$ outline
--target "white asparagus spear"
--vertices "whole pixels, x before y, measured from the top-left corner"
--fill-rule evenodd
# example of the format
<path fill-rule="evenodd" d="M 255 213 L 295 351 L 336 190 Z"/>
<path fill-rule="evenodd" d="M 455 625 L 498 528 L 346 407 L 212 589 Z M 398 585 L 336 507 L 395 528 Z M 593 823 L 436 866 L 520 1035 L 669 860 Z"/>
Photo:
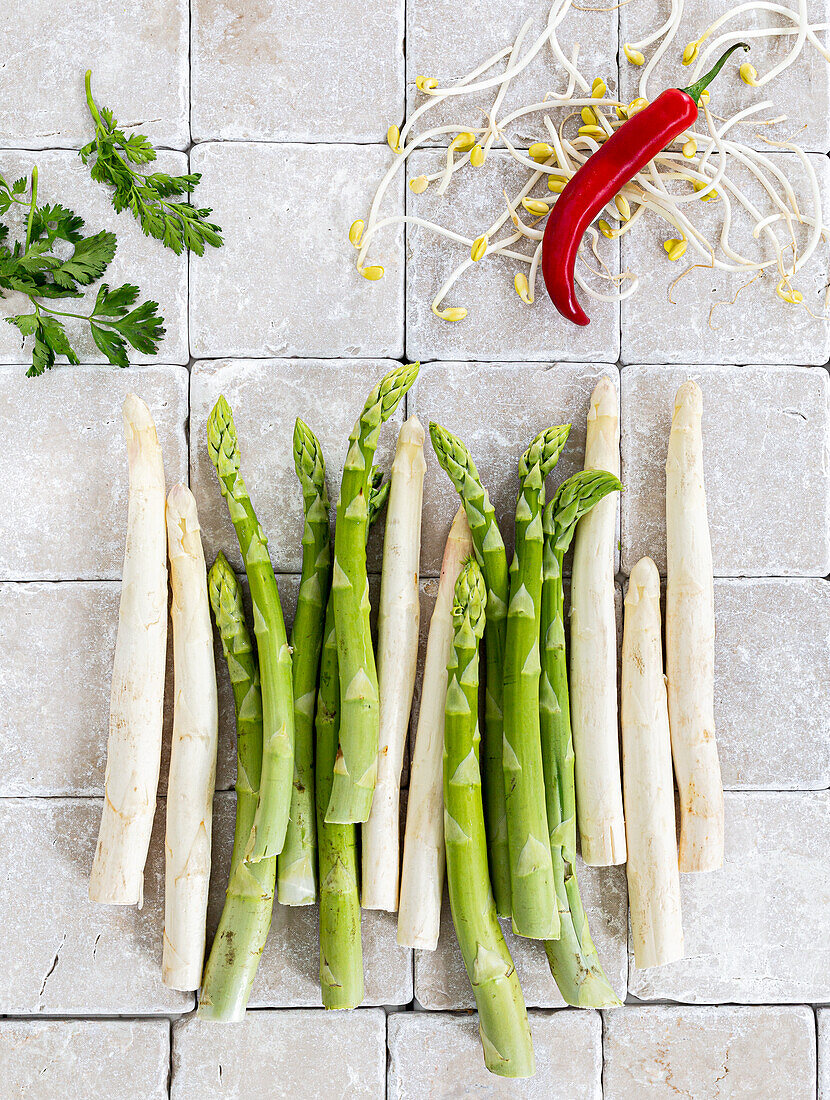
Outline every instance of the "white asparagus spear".
<path fill-rule="evenodd" d="M 687 381 L 677 391 L 666 466 L 667 578 L 666 649 L 669 715 L 673 758 L 680 800 L 680 832 L 679 865 L 682 872 L 710 871 L 722 867 L 724 854 L 724 809 L 722 783 L 715 732 L 714 705 L 714 643 L 715 633 L 712 554 L 704 485 L 702 431 L 702 394 L 695 381 Z"/>
<path fill-rule="evenodd" d="M 659 573 L 651 558 L 642 558 L 631 572 L 626 596 L 622 661 L 622 734 L 624 794 L 628 860 L 627 873 L 633 948 L 637 969 L 660 965 L 681 958 L 684 950 L 681 916 L 672 766 L 665 681 L 663 676 Z"/>
<path fill-rule="evenodd" d="M 144 870 L 154 816 L 161 755 L 164 687 L 167 634 L 167 564 L 165 518 L 165 485 L 162 453 L 153 419 L 145 403 L 132 393 L 123 402 L 122 414 L 129 464 L 129 498 L 126 542 L 111 694 L 104 805 L 89 885 L 89 900 L 106 904 L 142 905 Z"/>
<path fill-rule="evenodd" d="M 175 989 L 194 990 L 200 986 L 205 948 L 207 899 L 210 872 L 212 816 L 218 733 L 217 690 L 205 564 L 195 499 L 188 488 L 178 483 L 170 491 L 166 508 L 172 594 L 171 616 L 174 648 L 175 697 L 166 827 L 165 919 L 162 970 L 163 984 Z"/>
<path fill-rule="evenodd" d="M 411 416 L 401 427 L 391 473 L 385 530 L 378 627 L 379 739 L 378 774 L 370 815 L 362 829 L 362 907 L 393 912 L 398 909 L 400 780 L 416 672 L 419 631 L 419 566 L 424 474 L 424 431 L 416 416 Z"/>
<path fill-rule="evenodd" d="M 617 698 L 617 632 L 614 583 L 618 496 L 615 492 L 596 505 L 578 524 L 575 537 L 571 590 L 570 633 L 570 680 L 571 718 L 574 744 L 577 814 L 583 861 L 593 866 L 607 866 L 626 862 L 625 830 L 620 770 Z M 618 395 L 612 379 L 603 377 L 593 391 L 588 415 L 584 468 L 620 474 Z"/>
<path fill-rule="evenodd" d="M 445 863 L 443 824 L 443 757 L 445 705 L 447 690 L 447 665 L 451 654 L 453 635 L 453 599 L 456 581 L 464 563 L 473 551 L 473 542 L 465 511 L 462 505 L 456 515 L 446 542 L 436 600 L 429 628 L 417 729 L 410 780 L 400 891 L 397 939 L 398 945 L 433 951 L 438 944 Z"/>

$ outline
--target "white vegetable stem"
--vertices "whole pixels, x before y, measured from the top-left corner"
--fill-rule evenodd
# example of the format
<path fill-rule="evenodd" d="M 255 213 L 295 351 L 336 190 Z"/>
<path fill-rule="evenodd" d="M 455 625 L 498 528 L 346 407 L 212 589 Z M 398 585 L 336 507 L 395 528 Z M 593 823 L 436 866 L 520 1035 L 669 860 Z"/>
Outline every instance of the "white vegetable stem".
<path fill-rule="evenodd" d="M 673 781 L 666 690 L 663 674 L 659 575 L 652 559 L 642 558 L 631 571 L 626 599 L 622 659 L 622 724 L 623 770 L 628 860 L 627 875 L 635 966 L 640 969 L 660 965 L 681 958 L 684 952 L 680 902 L 680 885 L 677 856 Z"/>
<path fill-rule="evenodd" d="M 465 511 L 462 505 L 456 515 L 446 542 L 436 600 L 429 628 L 418 722 L 410 780 L 401 880 L 397 938 L 398 945 L 434 951 L 438 944 L 445 863 L 443 820 L 443 757 L 445 705 L 447 690 L 447 665 L 452 652 L 453 629 L 453 599 L 456 580 L 464 563 L 473 551 L 472 538 Z"/>
<path fill-rule="evenodd" d="M 362 907 L 393 912 L 398 908 L 399 869 L 399 827 L 400 780 L 416 672 L 419 632 L 419 563 L 424 474 L 424 429 L 414 415 L 404 422 L 399 434 L 391 475 L 385 530 L 378 627 L 379 739 L 378 775 L 370 815 L 362 830 Z"/>
<path fill-rule="evenodd" d="M 626 862 L 626 846 L 620 768 L 617 699 L 617 633 L 614 584 L 618 494 L 610 494 L 579 521 L 575 535 L 571 590 L 570 633 L 570 671 L 571 717 L 574 744 L 577 811 L 583 861 L 593 866 L 606 866 Z M 592 395 L 587 421 L 585 470 L 605 470 L 620 476 L 618 395 L 610 377 L 599 381 Z"/>
<path fill-rule="evenodd" d="M 693 380 L 682 384 L 676 396 L 666 467 L 667 565 L 667 608 L 666 641 L 669 714 L 674 765 L 680 798 L 681 821 L 679 859 L 680 871 L 707 871 L 722 867 L 724 851 L 724 812 L 722 783 L 715 732 L 714 709 L 714 644 L 713 567 L 703 474 L 702 399 L 700 388 Z"/>
<path fill-rule="evenodd" d="M 164 984 L 174 989 L 195 990 L 200 986 L 205 946 L 205 927 L 210 870 L 212 816 L 218 733 L 217 691 L 205 564 L 195 500 L 190 490 L 181 484 L 173 486 L 168 497 L 167 522 L 172 594 L 171 618 L 173 631 L 175 686 L 173 732 L 167 802 L 165 904 L 162 975 Z"/>
<path fill-rule="evenodd" d="M 167 631 L 167 586 L 164 471 L 161 449 L 153 419 L 146 405 L 134 394 L 128 394 L 121 408 L 129 463 L 129 498 L 126 542 L 111 695 L 104 806 L 89 886 L 89 900 L 106 904 L 141 905 L 143 900 L 143 875 L 155 810 L 161 751 Z"/>

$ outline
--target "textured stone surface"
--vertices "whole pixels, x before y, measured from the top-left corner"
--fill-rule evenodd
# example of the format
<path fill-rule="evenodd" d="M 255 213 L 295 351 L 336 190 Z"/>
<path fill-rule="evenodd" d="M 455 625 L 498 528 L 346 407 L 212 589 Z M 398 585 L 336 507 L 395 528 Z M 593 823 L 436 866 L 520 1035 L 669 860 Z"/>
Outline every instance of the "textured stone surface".
<path fill-rule="evenodd" d="M 830 1010 L 824 1009 L 818 1012 L 818 1100 L 828 1100 L 830 1096 Z"/>
<path fill-rule="evenodd" d="M 787 120 L 774 126 L 752 125 L 752 121 L 736 128 L 730 136 L 766 152 L 763 137 L 775 140 L 794 140 L 807 149 L 825 153 L 830 147 L 830 74 L 824 57 L 808 43 L 794 64 L 761 88 L 748 87 L 739 77 L 739 65 L 749 59 L 762 77 L 786 58 L 795 45 L 792 35 L 750 39 L 752 53 L 747 57 L 740 51 L 711 87 L 713 113 L 726 117 L 766 99 L 774 105 L 753 117 L 760 119 L 785 115 Z M 688 85 L 696 78 L 696 64 L 684 68 L 681 59 L 686 44 L 697 39 L 715 19 L 737 6 L 716 0 L 699 0 L 686 7 L 673 42 L 653 70 L 645 94 L 638 89 L 644 69 L 630 65 L 621 53 L 620 80 L 623 100 L 627 102 L 642 93 L 652 100 L 663 88 Z M 742 38 L 742 32 L 795 25 L 789 20 L 756 8 L 732 18 L 710 36 L 702 50 L 712 47 L 708 61 L 699 68 L 702 76 L 726 48 Z M 665 22 L 671 8 L 667 0 L 647 0 L 620 8 L 620 43 L 635 42 Z M 828 0 L 809 0 L 806 6 L 810 23 L 825 23 L 830 17 Z M 642 51 L 649 60 L 657 48 L 655 44 Z M 786 5 L 795 14 L 799 5 Z M 722 34 L 730 37 L 716 46 Z M 697 128 L 705 132 L 704 121 Z"/>
<path fill-rule="evenodd" d="M 388 1017 L 388 1042 L 390 1059 L 387 1077 L 387 1094 L 397 1100 L 453 1100 L 484 1097 L 502 1100 L 600 1100 L 602 1089 L 601 1021 L 598 1014 L 590 1011 L 562 1011 L 553 1013 L 531 1012 L 530 1019 L 536 1063 L 536 1075 L 529 1080 L 509 1080 L 491 1075 L 484 1067 L 476 1015 L 397 1013 Z"/>
<path fill-rule="evenodd" d="M 534 0 L 518 7 L 507 0 L 479 0 L 459 6 L 448 0 L 409 0 L 407 7 L 407 96 L 410 109 L 426 101 L 414 84 L 419 74 L 438 78 L 440 88 L 448 86 L 480 66 L 489 57 L 514 42 L 525 20 L 533 21 L 519 54 L 523 56 L 546 27 L 551 5 L 550 0 Z M 574 45 L 579 44 L 578 65 L 589 83 L 600 74 L 612 90 L 617 86 L 617 19 L 615 10 L 590 10 L 587 5 L 582 11 L 572 8 L 556 34 L 564 53 L 570 59 Z M 547 92 L 563 92 L 568 81 L 561 65 L 546 45 L 526 69 L 510 81 L 498 119 L 503 119 L 510 112 L 543 100 Z M 456 125 L 461 129 L 483 125 L 479 108 L 490 109 L 498 89 L 490 88 L 468 97 L 453 97 L 425 115 L 424 122 L 431 126 Z M 536 140 L 547 140 L 541 112 L 508 127 L 509 139 L 525 146 Z M 476 79 L 476 83 L 505 71 L 506 59 Z M 546 112 L 558 125 L 565 112 L 549 103 Z"/>
<path fill-rule="evenodd" d="M 358 1100 L 372 1100 L 383 1095 L 385 1063 L 385 1017 L 381 1010 L 329 1013 L 322 1011 L 249 1012 L 243 1026 L 221 1026 L 191 1018 L 174 1025 L 171 1100 L 295 1100 L 327 1100 L 334 1096 Z"/>
<path fill-rule="evenodd" d="M 565 364 L 543 365 L 442 362 L 425 365 L 410 394 L 409 411 L 417 414 L 426 428 L 430 420 L 436 421 L 466 442 L 494 505 L 509 556 L 513 545 L 513 522 L 518 484 L 517 462 L 536 434 L 552 424 L 573 422 L 568 442 L 550 482 L 550 490 L 583 466 L 586 420 L 591 392 L 603 374 L 617 379 L 617 368 L 593 364 Z M 426 447 L 427 472 L 425 481 L 422 541 L 422 573 L 436 575 L 440 569 L 446 535 L 458 506 L 458 494 L 438 464 L 430 443 Z"/>
<path fill-rule="evenodd" d="M 724 786 L 736 788 L 826 788 L 830 783 L 830 704 L 825 686 L 830 678 L 830 584 L 823 580 L 734 580 L 717 580 L 715 587 L 716 643 L 716 724 Z"/>
<path fill-rule="evenodd" d="M 220 265 L 211 256 L 191 259 L 190 317 L 192 355 L 400 356 L 403 348 L 403 236 L 401 228 L 382 230 L 376 237 L 371 262 L 384 266 L 386 276 L 378 282 L 365 281 L 355 269 L 356 253 L 347 238 L 353 220 L 363 218 L 389 158 L 388 147 L 283 144 L 211 143 L 196 147 L 191 154 L 191 168 L 204 174 L 198 195 L 226 232 Z M 403 213 L 402 179 L 391 188 L 386 212 Z"/>
<path fill-rule="evenodd" d="M 792 286 L 803 294 L 804 306 L 789 305 L 775 294 L 781 276 L 775 263 L 750 285 L 757 272 L 728 273 L 711 269 L 708 252 L 701 257 L 690 247 L 680 262 L 669 262 L 662 244 L 678 233 L 662 220 L 646 215 L 632 231 L 622 236 L 622 268 L 641 277 L 640 290 L 622 304 L 622 363 L 780 363 L 823 365 L 830 356 L 830 318 L 825 305 L 828 258 L 827 245 L 822 243 L 803 269 L 792 278 Z M 734 201 L 730 237 L 732 249 L 753 262 L 775 261 L 775 253 L 765 236 L 759 242 L 751 235 L 755 224 Z M 807 176 L 796 154 L 772 152 L 765 154 L 790 179 L 800 207 L 811 215 L 816 210 Z M 725 203 L 694 201 L 684 211 L 711 243 L 720 241 Z M 732 165 L 728 175 L 754 203 L 763 218 L 777 212 L 772 200 L 744 167 Z M 818 178 L 823 211 L 830 205 L 830 167 L 825 157 L 813 155 L 809 158 Z M 791 236 L 778 226 L 777 237 L 786 263 L 791 263 Z M 809 236 L 809 228 L 793 222 L 799 255 L 804 252 Z M 691 266 L 696 265 L 673 289 L 672 284 Z M 716 258 L 724 260 L 724 253 L 718 248 Z"/>
<path fill-rule="evenodd" d="M 193 1006 L 193 995 L 169 990 L 161 983 L 161 956 L 163 921 L 164 803 L 159 801 L 145 875 L 143 908 L 97 905 L 88 901 L 88 882 L 100 821 L 102 801 L 98 799 L 1 799 L 0 804 L 0 846 L 13 856 L 0 883 L 0 926 L 4 927 L 0 956 L 4 980 L 0 998 L 1 1014 L 88 1015 L 150 1015 L 183 1013 Z"/>
<path fill-rule="evenodd" d="M 92 235 L 105 229 L 116 233 L 118 245 L 116 255 L 102 277 L 111 288 L 127 283 L 139 286 L 139 301 L 157 301 L 166 332 L 156 357 L 128 347 L 130 362 L 188 363 L 187 312 L 187 260 L 146 236 L 129 210 L 116 215 L 111 204 L 112 189 L 92 181 L 88 170 L 74 151 L 25 152 L 0 151 L 0 174 L 10 181 L 30 173 L 35 162 L 39 170 L 39 203 L 61 204 L 74 210 L 86 222 L 84 231 Z M 4 321 L 0 324 L 0 363 L 31 363 L 32 337 L 23 341 L 18 330 Z M 62 318 L 71 343 L 82 363 L 107 362 L 94 343 L 88 323 Z M 23 294 L 0 292 L 0 319 L 32 311 L 30 300 Z M 52 303 L 57 310 L 90 314 L 100 285 L 97 281 L 77 300 L 71 299 Z M 160 172 L 183 173 L 189 171 L 185 154 L 162 151 L 154 165 Z M 10 239 L 25 240 L 25 209 L 18 207 L 2 217 L 10 232 Z M 58 363 L 62 370 L 67 361 L 61 358 Z"/>
<path fill-rule="evenodd" d="M 531 307 L 523 303 L 513 287 L 516 272 L 530 273 L 527 263 L 495 256 L 470 265 L 470 247 L 456 243 L 422 227 L 407 226 L 406 347 L 409 358 L 476 360 L 527 360 L 616 361 L 619 354 L 619 305 L 590 300 L 588 307 L 592 324 L 581 329 L 559 316 L 546 293 L 540 271 L 536 286 L 536 302 Z M 526 183 L 530 172 L 504 153 L 494 152 L 480 169 L 468 167 L 455 175 L 444 197 L 437 194 L 435 184 L 419 196 L 407 189 L 406 213 L 441 225 L 472 240 L 485 233 L 506 209 L 504 189 L 512 201 Z M 469 266 L 443 300 L 441 308 L 466 307 L 469 315 L 458 323 L 439 319 L 431 311 L 431 302 L 454 270 L 466 260 Z M 407 178 L 441 170 L 446 154 L 436 151 L 415 152 L 408 162 Z M 618 271 L 618 242 L 600 237 L 599 254 L 612 271 Z M 543 179 L 531 193 L 544 199 L 550 193 Z M 605 294 L 609 285 L 588 274 L 590 283 Z M 512 228 L 509 222 L 493 239 L 504 239 Z M 515 248 L 532 253 L 526 246 L 535 242 L 522 241 Z M 521 210 L 528 225 L 532 219 Z"/>
<path fill-rule="evenodd" d="M 275 904 L 270 931 L 249 1003 L 252 1008 L 304 1008 L 320 1006 L 318 916 L 317 906 L 288 907 Z M 413 999 L 412 951 L 398 947 L 395 941 L 397 924 L 395 915 L 373 911 L 363 911 L 362 927 L 364 965 L 365 1005 L 404 1005 Z M 208 943 L 212 937 L 220 916 L 228 874 L 233 836 L 235 800 L 231 794 L 218 794 L 214 806 L 214 850 L 208 918 Z"/>
<path fill-rule="evenodd" d="M 100 0 L 77 0 L 60 6 L 59 18 L 52 3 L 23 3 L 15 0 L 5 5 L 2 31 L 6 45 L 3 66 L 4 109 L 0 132 L 0 146 L 22 148 L 78 147 L 92 138 L 95 130 L 85 100 L 83 73 L 87 67 L 93 71 L 93 91 L 98 105 L 111 107 L 123 126 L 136 126 L 158 145 L 184 149 L 189 142 L 188 65 L 188 0 L 127 0 L 116 6 Z"/>
<path fill-rule="evenodd" d="M 7 453 L 14 455 L 14 479 L 5 478 L 0 486 L 0 512 L 3 536 L 0 540 L 0 579 L 102 579 L 121 577 L 127 516 L 128 472 L 120 406 L 127 393 L 136 392 L 148 405 L 154 417 L 162 447 L 168 486 L 187 477 L 187 456 L 184 427 L 187 417 L 187 371 L 181 367 L 136 367 L 126 371 L 110 366 L 59 368 L 39 378 L 27 379 L 23 366 L 0 366 L 0 427 Z"/>
<path fill-rule="evenodd" d="M 629 1008 L 622 1013 L 608 1013 L 605 1020 L 603 1082 L 605 1100 L 629 1100 L 633 1097 L 648 1096 L 652 1100 L 668 1100 L 680 1096 L 701 1100 L 727 1096 L 735 1100 L 780 1097 L 789 1100 L 811 1100 L 815 1095 L 815 1023 L 811 1009 L 799 1006 L 790 1008 L 664 1007 Z"/>
<path fill-rule="evenodd" d="M 329 5 L 286 5 L 254 0 L 194 0 L 192 7 L 192 124 L 195 140 L 230 139 L 317 141 L 384 141 L 388 124 L 398 118 L 404 87 L 403 38 L 403 0 L 380 0 L 341 7 L 336 16 Z"/>
<path fill-rule="evenodd" d="M 165 1020 L 129 1021 L 48 1021 L 7 1019 L 0 1023 L 0 1063 L 6 1095 L 34 1100 L 88 1100 L 99 1097 L 109 1100 L 132 1100 L 138 1094 L 145 1100 L 168 1100 L 167 1081 L 169 1069 L 169 1024 Z"/>
<path fill-rule="evenodd" d="M 830 803 L 827 792 L 726 793 L 725 862 L 723 869 L 705 875 L 681 875 L 681 896 L 686 957 L 678 962 L 643 971 L 630 970 L 629 992 L 642 1000 L 661 999 L 706 1004 L 729 1002 L 757 1004 L 830 1001 L 830 953 L 826 936 L 827 914 L 830 903 Z"/>
<path fill-rule="evenodd" d="M 364 360 L 356 364 L 343 361 L 264 360 L 204 362 L 194 365 L 191 384 L 191 484 L 198 503 L 206 557 L 211 561 L 222 548 L 236 569 L 242 567 L 237 542 L 207 449 L 206 422 L 218 396 L 224 393 L 232 408 L 242 451 L 242 471 L 259 519 L 267 535 L 275 571 L 300 571 L 303 522 L 302 495 L 293 464 L 292 435 L 297 415 L 305 420 L 319 438 L 327 464 L 327 480 L 333 515 L 351 431 L 373 386 L 396 365 L 390 361 Z M 388 472 L 394 455 L 395 440 L 404 415 L 402 403 L 393 417 L 382 430 L 375 463 Z M 370 570 L 380 566 L 381 531 L 377 528 L 370 537 L 368 556 Z"/>
<path fill-rule="evenodd" d="M 629 367 L 622 371 L 622 479 L 626 489 L 622 496 L 622 569 L 627 573 L 638 559 L 648 553 L 665 573 L 665 459 L 676 390 L 689 376 L 699 381 L 703 394 L 704 463 L 715 576 L 826 575 L 830 570 L 830 467 L 828 460 L 828 377 L 825 371 L 782 367 L 674 367 Z"/>
<path fill-rule="evenodd" d="M 626 957 L 627 917 L 627 892 L 624 868 L 588 868 L 577 858 L 577 873 L 581 894 L 595 945 L 612 986 L 621 999 L 625 997 L 628 965 Z M 445 888 L 439 942 L 435 952 L 415 951 L 415 997 L 423 1007 L 433 1010 L 474 1009 L 475 1002 L 456 937 Z M 505 937 L 519 975 L 526 1002 L 531 1007 L 552 1008 L 564 1005 L 553 978 L 541 943 L 513 935 L 507 921 L 501 921 Z"/>

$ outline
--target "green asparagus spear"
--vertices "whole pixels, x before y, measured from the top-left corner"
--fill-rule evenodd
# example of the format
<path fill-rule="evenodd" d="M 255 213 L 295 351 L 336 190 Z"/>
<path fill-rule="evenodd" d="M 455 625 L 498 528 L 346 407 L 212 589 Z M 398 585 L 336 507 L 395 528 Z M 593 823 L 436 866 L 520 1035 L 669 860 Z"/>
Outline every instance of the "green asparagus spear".
<path fill-rule="evenodd" d="M 239 472 L 240 456 L 237 435 L 230 407 L 221 395 L 209 416 L 207 430 L 209 452 L 236 531 L 250 586 L 262 686 L 263 710 L 263 750 L 261 785 L 248 856 L 252 862 L 278 855 L 283 847 L 288 820 L 293 778 L 294 726 L 291 658 L 275 576 L 268 553 L 266 537 L 257 519 L 245 484 Z"/>
<path fill-rule="evenodd" d="M 591 937 L 575 874 L 576 832 L 573 740 L 571 732 L 563 608 L 563 559 L 573 537 L 578 520 L 606 495 L 622 488 L 616 476 L 603 471 L 582 471 L 565 481 L 544 511 L 544 574 L 542 594 L 540 707 L 542 748 L 549 833 L 560 925 L 560 939 L 545 942 L 550 968 L 566 1003 L 579 1007 L 605 1008 L 620 1004 L 604 972 Z"/>
<path fill-rule="evenodd" d="M 295 745 L 294 758 L 294 778 L 289 821 L 284 846 L 279 858 L 277 886 L 279 903 L 292 906 L 311 905 L 316 899 L 316 855 L 314 777 L 314 715 L 319 667 L 331 573 L 329 502 L 325 484 L 325 464 L 319 442 L 310 428 L 297 418 L 293 438 L 295 470 L 302 486 L 305 518 L 300 589 L 291 638 L 293 671 Z"/>
<path fill-rule="evenodd" d="M 503 680 L 508 592 L 508 572 L 505 548 L 492 505 L 470 454 L 463 442 L 438 424 L 430 423 L 430 436 L 438 461 L 460 495 L 472 534 L 476 556 L 484 574 L 487 590 L 485 637 L 486 682 L 483 759 L 483 792 L 490 876 L 498 914 L 506 917 L 511 915 L 511 891 L 503 771 Z"/>
<path fill-rule="evenodd" d="M 250 862 L 245 855 L 255 816 L 262 760 L 262 702 L 258 664 L 245 618 L 238 582 L 224 555 L 220 552 L 208 575 L 209 594 L 233 688 L 237 727 L 237 801 L 234 843 L 226 899 L 204 974 L 198 1014 L 201 1018 L 220 1021 L 238 1021 L 243 1017 L 271 921 L 276 871 L 276 858 Z"/>
<path fill-rule="evenodd" d="M 376 778 L 379 741 L 379 719 L 377 674 L 369 622 L 370 612 L 365 546 L 368 517 L 367 502 L 372 464 L 381 426 L 391 416 L 417 376 L 419 364 L 398 366 L 383 378 L 372 392 L 351 434 L 337 509 L 333 579 L 334 613 L 338 643 L 341 705 L 340 748 L 335 766 L 331 797 L 326 814 L 327 821 L 338 823 L 363 822 L 369 817 Z"/>
<path fill-rule="evenodd" d="M 464 565 L 456 583 L 453 609 L 454 637 L 448 672 L 443 763 L 447 877 L 453 923 L 476 1000 L 485 1064 L 492 1073 L 511 1078 L 530 1077 L 536 1070 L 526 1009 L 519 981 L 499 923 L 489 878 L 479 762 L 478 694 L 479 642 L 485 628 L 486 586 L 480 567 L 473 557 Z"/>
<path fill-rule="evenodd" d="M 539 939 L 556 939 L 559 931 L 546 812 L 539 718 L 540 632 L 543 544 L 542 514 L 545 492 L 545 479 L 555 465 L 568 436 L 570 425 L 550 428 L 536 437 L 519 461 L 520 485 L 516 509 L 514 558 L 510 568 L 511 577 L 504 670 L 504 773 L 511 880 L 513 929 L 516 934 Z"/>

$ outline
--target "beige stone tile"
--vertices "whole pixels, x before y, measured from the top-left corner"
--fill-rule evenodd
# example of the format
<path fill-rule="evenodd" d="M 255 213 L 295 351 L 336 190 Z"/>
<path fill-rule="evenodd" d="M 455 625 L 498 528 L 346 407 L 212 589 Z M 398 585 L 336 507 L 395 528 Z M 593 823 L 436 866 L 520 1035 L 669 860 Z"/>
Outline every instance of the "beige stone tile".
<path fill-rule="evenodd" d="M 730 1002 L 744 1004 L 823 1002 L 830 1000 L 830 956 L 825 935 L 830 894 L 830 803 L 827 792 L 776 792 L 750 793 L 726 792 L 725 867 L 713 873 L 681 875 L 681 898 L 686 957 L 677 962 L 646 970 L 630 970 L 629 993 L 642 1000 L 668 1000 L 705 1004 Z"/>
<path fill-rule="evenodd" d="M 101 799 L 1 799 L 0 804 L 0 842 L 6 852 L 15 853 L 0 884 L 0 924 L 5 930 L 0 951 L 0 966 L 5 977 L 0 998 L 0 1013 L 7 1015 L 36 1014 L 63 1016 L 180 1014 L 192 1008 L 194 996 L 168 989 L 161 983 L 161 955 L 163 926 L 164 802 L 159 801 L 145 875 L 143 908 L 97 905 L 88 901 L 88 882 L 103 804 Z"/>
<path fill-rule="evenodd" d="M 598 1013 L 591 1011 L 530 1012 L 530 1023 L 536 1060 L 536 1075 L 528 1080 L 510 1080 L 491 1075 L 484 1066 L 476 1015 L 397 1013 L 388 1016 L 388 1042 L 390 1059 L 387 1077 L 387 1092 L 398 1100 L 455 1100 L 459 1097 L 487 1097 L 500 1100 L 601 1100 L 602 1054 L 601 1025 Z"/>
<path fill-rule="evenodd" d="M 192 124 L 195 141 L 218 139 L 278 141 L 383 142 L 389 122 L 397 119 L 404 91 L 403 2 L 378 0 L 333 9 L 325 5 L 272 4 L 263 0 L 196 0 L 192 7 Z"/>
<path fill-rule="evenodd" d="M 818 1021 L 818 1100 L 827 1100 L 830 1095 L 830 1010 L 822 1009 L 817 1013 Z"/>
<path fill-rule="evenodd" d="M 603 1083 L 605 1100 L 629 1100 L 633 1097 L 648 1096 L 652 1100 L 669 1100 L 680 1095 L 703 1100 L 723 1095 L 738 1100 L 766 1097 L 785 1097 L 789 1100 L 811 1100 L 815 1095 L 815 1023 L 811 1009 L 803 1007 L 721 1007 L 631 1006 L 620 1012 L 606 1014 L 603 1043 Z"/>
<path fill-rule="evenodd" d="M 211 256 L 190 258 L 190 346 L 193 357 L 297 355 L 302 356 L 401 356 L 403 348 L 403 232 L 398 226 L 378 233 L 372 261 L 385 267 L 383 280 L 368 282 L 355 270 L 356 253 L 347 238 L 353 220 L 365 217 L 377 183 L 386 168 L 390 149 L 384 146 L 234 143 L 200 144 L 191 153 L 191 168 L 204 174 L 198 195 L 226 232 L 220 264 Z M 402 180 L 392 186 L 387 209 L 403 213 Z"/>
<path fill-rule="evenodd" d="M 168 485 L 187 478 L 187 454 L 184 429 L 187 416 L 187 371 L 182 367 L 135 367 L 125 370 L 104 365 L 56 369 L 38 379 L 27 379 L 21 366 L 0 366 L 0 424 L 8 453 L 15 455 L 15 476 L 0 486 L 0 508 L 5 532 L 0 544 L 0 578 L 17 580 L 106 579 L 121 577 L 127 517 L 128 471 L 120 408 L 127 393 L 136 392 L 148 405 L 154 417 L 162 446 Z"/>
<path fill-rule="evenodd" d="M 169 1023 L 165 1020 L 130 1021 L 126 1020 L 7 1020 L 0 1022 L 0 1064 L 3 1074 L 3 1087 L 7 1096 L 24 1096 L 31 1100 L 90 1100 L 96 1096 L 110 1100 L 132 1100 L 138 1094 L 145 1100 L 168 1100 L 167 1080 L 169 1071 Z"/>
<path fill-rule="evenodd" d="M 622 495 L 622 570 L 627 573 L 639 558 L 648 554 L 665 573 L 665 459 L 676 390 L 688 377 L 698 380 L 703 394 L 704 463 L 715 576 L 825 576 L 830 570 L 830 464 L 828 460 L 828 379 L 826 371 L 787 367 L 636 367 L 625 368 L 622 373 L 622 479 L 627 489 Z"/>
<path fill-rule="evenodd" d="M 386 1018 L 381 1010 L 329 1013 L 321 1011 L 249 1012 L 243 1025 L 223 1027 L 192 1017 L 173 1026 L 173 1066 L 170 1100 L 266 1100 L 301 1097 L 305 1100 L 327 1100 L 335 1095 L 357 1100 L 375 1100 L 384 1092 Z"/>

